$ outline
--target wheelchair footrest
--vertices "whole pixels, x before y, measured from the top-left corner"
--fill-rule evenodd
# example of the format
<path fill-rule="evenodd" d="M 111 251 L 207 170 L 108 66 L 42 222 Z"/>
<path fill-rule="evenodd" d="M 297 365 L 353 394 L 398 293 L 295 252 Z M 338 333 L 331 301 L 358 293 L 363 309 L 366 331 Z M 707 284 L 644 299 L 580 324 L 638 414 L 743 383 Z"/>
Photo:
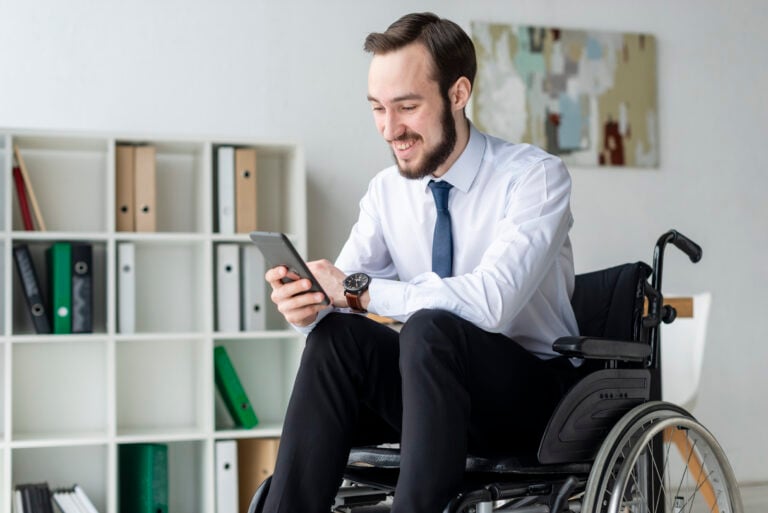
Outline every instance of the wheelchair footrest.
<path fill-rule="evenodd" d="M 334 508 L 343 508 L 364 506 L 371 505 L 375 505 L 380 503 L 387 499 L 387 493 L 380 489 L 368 486 L 350 486 L 340 488 L 335 498 Z"/>

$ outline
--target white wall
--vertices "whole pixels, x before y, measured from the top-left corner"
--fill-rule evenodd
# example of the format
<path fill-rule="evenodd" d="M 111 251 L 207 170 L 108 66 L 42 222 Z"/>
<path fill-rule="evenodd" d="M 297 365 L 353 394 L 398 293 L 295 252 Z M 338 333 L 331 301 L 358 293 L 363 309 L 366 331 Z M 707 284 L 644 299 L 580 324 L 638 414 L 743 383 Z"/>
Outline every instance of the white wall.
<path fill-rule="evenodd" d="M 768 168 L 763 159 L 768 83 L 767 37 L 768 5 L 764 0 L 646 0 L 642 2 L 603 0 L 511 0 L 362 2 L 337 0 L 278 2 L 263 0 L 98 2 L 85 0 L 21 2 L 0 0 L 0 126 L 178 134 L 212 134 L 298 140 L 305 147 L 309 171 L 310 257 L 334 257 L 356 214 L 357 202 L 372 175 L 391 160 L 373 127 L 365 100 L 368 57 L 360 48 L 368 31 L 382 30 L 399 15 L 416 10 L 433 10 L 468 28 L 471 19 L 651 33 L 658 37 L 661 161 L 659 170 L 573 168 L 575 226 L 572 235 L 580 272 L 638 258 L 650 261 L 653 243 L 663 231 L 674 226 L 703 245 L 705 258 L 695 267 L 673 251 L 667 258 L 666 290 L 689 292 L 711 290 L 714 296 L 703 383 L 695 413 L 716 435 L 726 449 L 741 481 L 768 481 L 768 447 L 763 434 L 768 418 L 767 380 L 768 346 L 762 323 L 768 309 L 768 272 L 763 260 L 768 250 L 766 207 L 761 198 L 768 184 Z"/>

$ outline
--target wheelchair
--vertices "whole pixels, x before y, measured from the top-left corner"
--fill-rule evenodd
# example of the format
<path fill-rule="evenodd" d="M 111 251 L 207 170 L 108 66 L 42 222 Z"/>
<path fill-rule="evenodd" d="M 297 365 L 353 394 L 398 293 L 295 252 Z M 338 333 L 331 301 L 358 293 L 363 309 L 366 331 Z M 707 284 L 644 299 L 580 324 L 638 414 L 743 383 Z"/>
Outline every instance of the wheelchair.
<path fill-rule="evenodd" d="M 674 229 L 660 236 L 654 248 L 653 268 L 640 261 L 577 276 L 572 301 L 581 336 L 556 339 L 553 348 L 562 355 L 583 359 L 590 371 L 572 387 L 556 406 L 534 456 L 499 454 L 491 457 L 467 455 L 463 488 L 445 507 L 444 513 L 480 513 L 503 512 L 530 513 L 672 513 L 695 512 L 741 513 L 743 508 L 737 482 L 724 452 L 712 434 L 681 406 L 661 401 L 661 370 L 660 325 L 675 321 L 676 311 L 662 300 L 662 275 L 665 247 L 671 243 L 696 263 L 702 257 L 701 247 Z M 353 447 L 332 511 L 347 513 L 388 511 L 397 481 L 400 451 L 392 446 Z M 248 513 L 260 512 L 270 485 L 270 477 L 255 491 Z"/>

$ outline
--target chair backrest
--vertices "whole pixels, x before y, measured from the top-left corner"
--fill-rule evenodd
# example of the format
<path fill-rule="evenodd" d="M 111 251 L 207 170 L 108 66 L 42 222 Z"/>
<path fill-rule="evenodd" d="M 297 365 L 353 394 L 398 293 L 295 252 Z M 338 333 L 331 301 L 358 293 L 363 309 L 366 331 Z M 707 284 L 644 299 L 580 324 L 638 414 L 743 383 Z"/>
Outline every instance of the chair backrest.
<path fill-rule="evenodd" d="M 573 297 L 571 301 L 578 324 L 581 336 L 606 337 L 628 341 L 636 341 L 645 340 L 642 324 L 644 293 L 644 286 L 652 269 L 644 262 L 635 262 L 593 272 L 577 275 Z"/>
<path fill-rule="evenodd" d="M 693 296 L 693 317 L 679 317 L 671 324 L 661 326 L 661 351 L 662 399 L 678 405 L 690 409 L 695 399 L 700 381 L 711 299 L 711 293 L 701 293 Z"/>

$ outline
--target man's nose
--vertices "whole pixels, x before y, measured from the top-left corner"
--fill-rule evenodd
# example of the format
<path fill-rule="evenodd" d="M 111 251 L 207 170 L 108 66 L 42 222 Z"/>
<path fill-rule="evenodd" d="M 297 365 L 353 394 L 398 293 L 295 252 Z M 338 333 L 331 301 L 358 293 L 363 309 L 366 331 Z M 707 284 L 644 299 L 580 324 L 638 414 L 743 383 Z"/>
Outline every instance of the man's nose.
<path fill-rule="evenodd" d="M 396 112 L 388 111 L 384 117 L 384 123 L 382 127 L 382 134 L 385 140 L 389 141 L 393 141 L 403 133 L 403 129 L 399 117 Z"/>

